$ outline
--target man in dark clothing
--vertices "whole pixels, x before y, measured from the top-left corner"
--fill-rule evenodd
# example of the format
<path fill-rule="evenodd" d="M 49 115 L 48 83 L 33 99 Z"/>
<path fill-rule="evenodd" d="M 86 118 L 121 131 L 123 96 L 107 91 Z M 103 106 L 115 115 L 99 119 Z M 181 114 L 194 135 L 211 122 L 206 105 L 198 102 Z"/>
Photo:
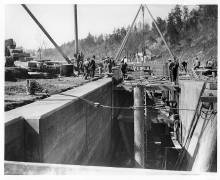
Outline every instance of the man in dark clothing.
<path fill-rule="evenodd" d="M 197 56 L 194 64 L 194 70 L 198 69 L 199 67 L 200 69 L 200 62 Z"/>
<path fill-rule="evenodd" d="M 173 72 L 174 62 L 171 61 L 171 59 L 169 59 L 168 62 L 169 73 L 171 82 L 174 82 L 173 78 L 174 80 L 173 76 Z"/>
<path fill-rule="evenodd" d="M 90 74 L 91 78 L 93 78 L 95 74 L 96 65 L 95 62 L 95 57 L 93 54 L 93 57 L 90 62 L 89 67 L 90 65 L 89 69 L 90 67 Z"/>
<path fill-rule="evenodd" d="M 115 66 L 115 62 L 112 56 L 111 59 L 111 63 L 113 68 Z"/>
<path fill-rule="evenodd" d="M 173 74 L 174 79 L 173 79 L 176 85 L 177 81 L 178 73 L 179 64 L 177 59 L 176 58 L 175 56 L 174 61 Z"/>
<path fill-rule="evenodd" d="M 174 57 L 174 61 L 171 61 L 169 65 L 169 69 L 170 73 L 171 82 L 175 82 L 176 84 L 177 80 L 178 72 L 179 64 L 176 58 L 177 57 Z"/>
<path fill-rule="evenodd" d="M 112 62 L 110 58 L 108 57 L 107 59 L 107 63 L 108 73 L 112 73 Z"/>
<path fill-rule="evenodd" d="M 206 63 L 206 69 L 212 69 L 214 64 L 212 56 L 211 57 Z"/>
<path fill-rule="evenodd" d="M 127 70 L 127 63 L 123 61 L 121 63 L 121 70 L 123 77 L 123 79 L 125 79 Z"/>
<path fill-rule="evenodd" d="M 187 62 L 185 61 L 183 61 L 182 64 L 184 70 L 187 74 Z"/>

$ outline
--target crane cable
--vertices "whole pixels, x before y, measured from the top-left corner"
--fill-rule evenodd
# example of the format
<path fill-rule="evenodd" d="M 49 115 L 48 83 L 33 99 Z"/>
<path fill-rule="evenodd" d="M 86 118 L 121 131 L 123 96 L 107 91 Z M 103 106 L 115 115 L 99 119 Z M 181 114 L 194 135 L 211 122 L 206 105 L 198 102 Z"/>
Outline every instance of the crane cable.
<path fill-rule="evenodd" d="M 132 23 L 130 27 L 129 28 L 128 32 L 127 32 L 125 37 L 124 38 L 120 47 L 116 55 L 115 59 L 117 62 L 119 58 L 122 52 L 122 51 L 124 48 L 130 34 L 135 22 L 140 11 L 142 7 L 142 5 L 140 5 L 140 6 Z"/>
<path fill-rule="evenodd" d="M 147 5 L 145 3 L 145 6 L 147 10 L 153 21 L 154 25 L 155 25 L 157 30 L 161 37 L 169 53 L 172 59 L 173 58 L 174 60 L 174 55 L 172 51 L 170 49 L 163 36 L 154 18 L 149 9 Z"/>

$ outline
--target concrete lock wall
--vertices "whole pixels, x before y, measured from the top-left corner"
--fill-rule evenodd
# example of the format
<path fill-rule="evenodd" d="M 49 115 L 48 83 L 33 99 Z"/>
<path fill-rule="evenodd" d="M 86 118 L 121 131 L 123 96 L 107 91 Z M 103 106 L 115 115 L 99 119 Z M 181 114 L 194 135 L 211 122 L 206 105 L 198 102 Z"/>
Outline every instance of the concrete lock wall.
<path fill-rule="evenodd" d="M 23 161 L 24 159 L 24 120 L 22 117 L 18 117 L 8 121 L 6 119 L 5 126 L 5 153 L 4 155 L 6 160 Z"/>
<path fill-rule="evenodd" d="M 104 165 L 107 164 L 111 157 L 111 135 L 112 113 L 111 109 L 105 108 L 97 108 L 77 97 L 82 97 L 86 99 L 110 106 L 112 105 L 112 81 L 110 78 L 106 78 L 95 81 L 65 92 L 61 94 L 55 95 L 40 101 L 6 112 L 5 135 L 5 160 L 15 160 L 34 162 L 40 162 L 66 164 Z M 10 149 L 12 143 L 20 151 L 13 151 Z"/>
<path fill-rule="evenodd" d="M 189 144 L 183 147 L 185 152 L 182 163 L 180 169 L 184 170 L 193 171 L 203 172 L 212 171 L 216 171 L 217 169 L 216 165 L 217 155 L 217 120 L 216 116 L 213 118 L 209 118 L 210 114 L 205 118 L 204 112 L 199 117 L 191 138 L 187 140 L 189 140 Z M 181 90 L 179 102 L 180 104 L 180 108 L 196 109 L 199 99 L 200 93 L 201 93 L 204 82 L 198 81 L 180 81 L 180 86 Z M 182 144 L 183 146 L 189 132 L 190 127 L 195 111 L 179 111 L 180 119 L 182 126 Z M 217 109 L 216 104 L 215 104 L 213 109 Z"/>
<path fill-rule="evenodd" d="M 179 82 L 179 85 L 181 89 L 181 92 L 179 98 L 179 108 L 182 109 L 196 109 L 201 91 L 204 83 L 203 81 L 195 81 L 183 80 Z M 182 137 L 180 141 L 182 142 L 183 144 L 189 131 L 192 120 L 195 112 L 194 111 L 190 111 L 182 110 L 183 111 L 179 111 L 181 125 L 182 127 L 181 137 Z"/>

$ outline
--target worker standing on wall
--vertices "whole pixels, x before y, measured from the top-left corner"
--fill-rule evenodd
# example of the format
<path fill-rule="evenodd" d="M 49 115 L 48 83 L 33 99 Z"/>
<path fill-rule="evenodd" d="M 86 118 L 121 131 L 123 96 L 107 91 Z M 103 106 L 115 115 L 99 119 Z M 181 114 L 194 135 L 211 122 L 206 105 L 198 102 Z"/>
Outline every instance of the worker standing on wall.
<path fill-rule="evenodd" d="M 173 74 L 173 78 L 175 79 L 173 79 L 176 85 L 177 82 L 178 74 L 179 67 L 179 63 L 177 57 L 174 57 L 174 61 Z"/>
<path fill-rule="evenodd" d="M 107 59 L 107 63 L 108 73 L 112 73 L 112 62 L 110 58 L 108 56 Z"/>
<path fill-rule="evenodd" d="M 183 68 L 183 69 L 185 72 L 186 74 L 187 72 L 187 62 L 185 60 L 181 63 Z"/>
<path fill-rule="evenodd" d="M 199 67 L 200 69 L 200 61 L 197 56 L 194 64 L 194 70 L 198 69 Z"/>
<path fill-rule="evenodd" d="M 212 56 L 211 57 L 206 63 L 206 69 L 212 69 L 214 64 Z"/>
<path fill-rule="evenodd" d="M 170 81 L 173 82 L 173 71 L 172 71 L 174 64 L 171 59 L 168 59 L 168 65 L 170 78 Z"/>
<path fill-rule="evenodd" d="M 169 66 L 170 78 L 171 82 L 177 83 L 177 79 L 178 73 L 179 64 L 177 59 L 175 56 L 173 62 L 170 58 L 168 61 L 169 61 Z"/>
<path fill-rule="evenodd" d="M 84 62 L 83 66 L 84 68 L 84 78 L 87 79 L 89 74 L 89 60 L 91 59 L 87 58 Z"/>
<path fill-rule="evenodd" d="M 95 56 L 94 54 L 91 60 L 89 65 L 90 67 L 89 66 L 90 70 L 90 74 L 91 78 L 94 78 L 96 66 L 95 60 Z"/>
<path fill-rule="evenodd" d="M 123 81 L 125 79 L 127 70 L 127 64 L 126 61 L 125 63 L 123 59 L 121 62 L 121 70 L 123 77 Z"/>

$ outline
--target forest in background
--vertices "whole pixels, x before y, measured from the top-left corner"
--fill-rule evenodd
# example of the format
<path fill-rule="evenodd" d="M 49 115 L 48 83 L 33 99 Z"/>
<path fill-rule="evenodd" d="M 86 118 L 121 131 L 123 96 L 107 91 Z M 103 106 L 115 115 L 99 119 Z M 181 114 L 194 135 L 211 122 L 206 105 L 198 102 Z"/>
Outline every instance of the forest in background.
<path fill-rule="evenodd" d="M 218 5 L 200 5 L 190 11 L 186 6 L 176 5 L 168 15 L 168 19 L 163 19 L 160 17 L 156 17 L 156 22 L 169 46 L 174 53 L 181 58 L 187 59 L 202 53 L 201 58 L 206 58 L 211 55 L 217 58 L 217 31 Z M 169 55 L 162 40 L 159 35 L 154 24 L 152 22 L 151 26 L 145 22 L 144 27 L 142 23 L 138 21 L 132 29 L 131 33 L 122 55 L 130 58 L 134 57 L 134 54 L 138 52 L 142 52 L 143 49 L 147 49 L 155 55 L 160 60 L 163 58 L 168 58 Z M 86 58 L 96 54 L 97 59 L 108 56 L 113 57 L 114 58 L 127 32 L 129 27 L 122 27 L 116 29 L 110 34 L 105 35 L 101 34 L 98 36 L 93 36 L 90 32 L 86 38 L 79 40 L 79 50 L 82 51 Z M 45 59 L 58 60 L 62 60 L 62 58 L 55 48 L 41 49 L 41 56 Z M 61 47 L 70 59 L 74 57 L 74 41 L 62 44 Z"/>

